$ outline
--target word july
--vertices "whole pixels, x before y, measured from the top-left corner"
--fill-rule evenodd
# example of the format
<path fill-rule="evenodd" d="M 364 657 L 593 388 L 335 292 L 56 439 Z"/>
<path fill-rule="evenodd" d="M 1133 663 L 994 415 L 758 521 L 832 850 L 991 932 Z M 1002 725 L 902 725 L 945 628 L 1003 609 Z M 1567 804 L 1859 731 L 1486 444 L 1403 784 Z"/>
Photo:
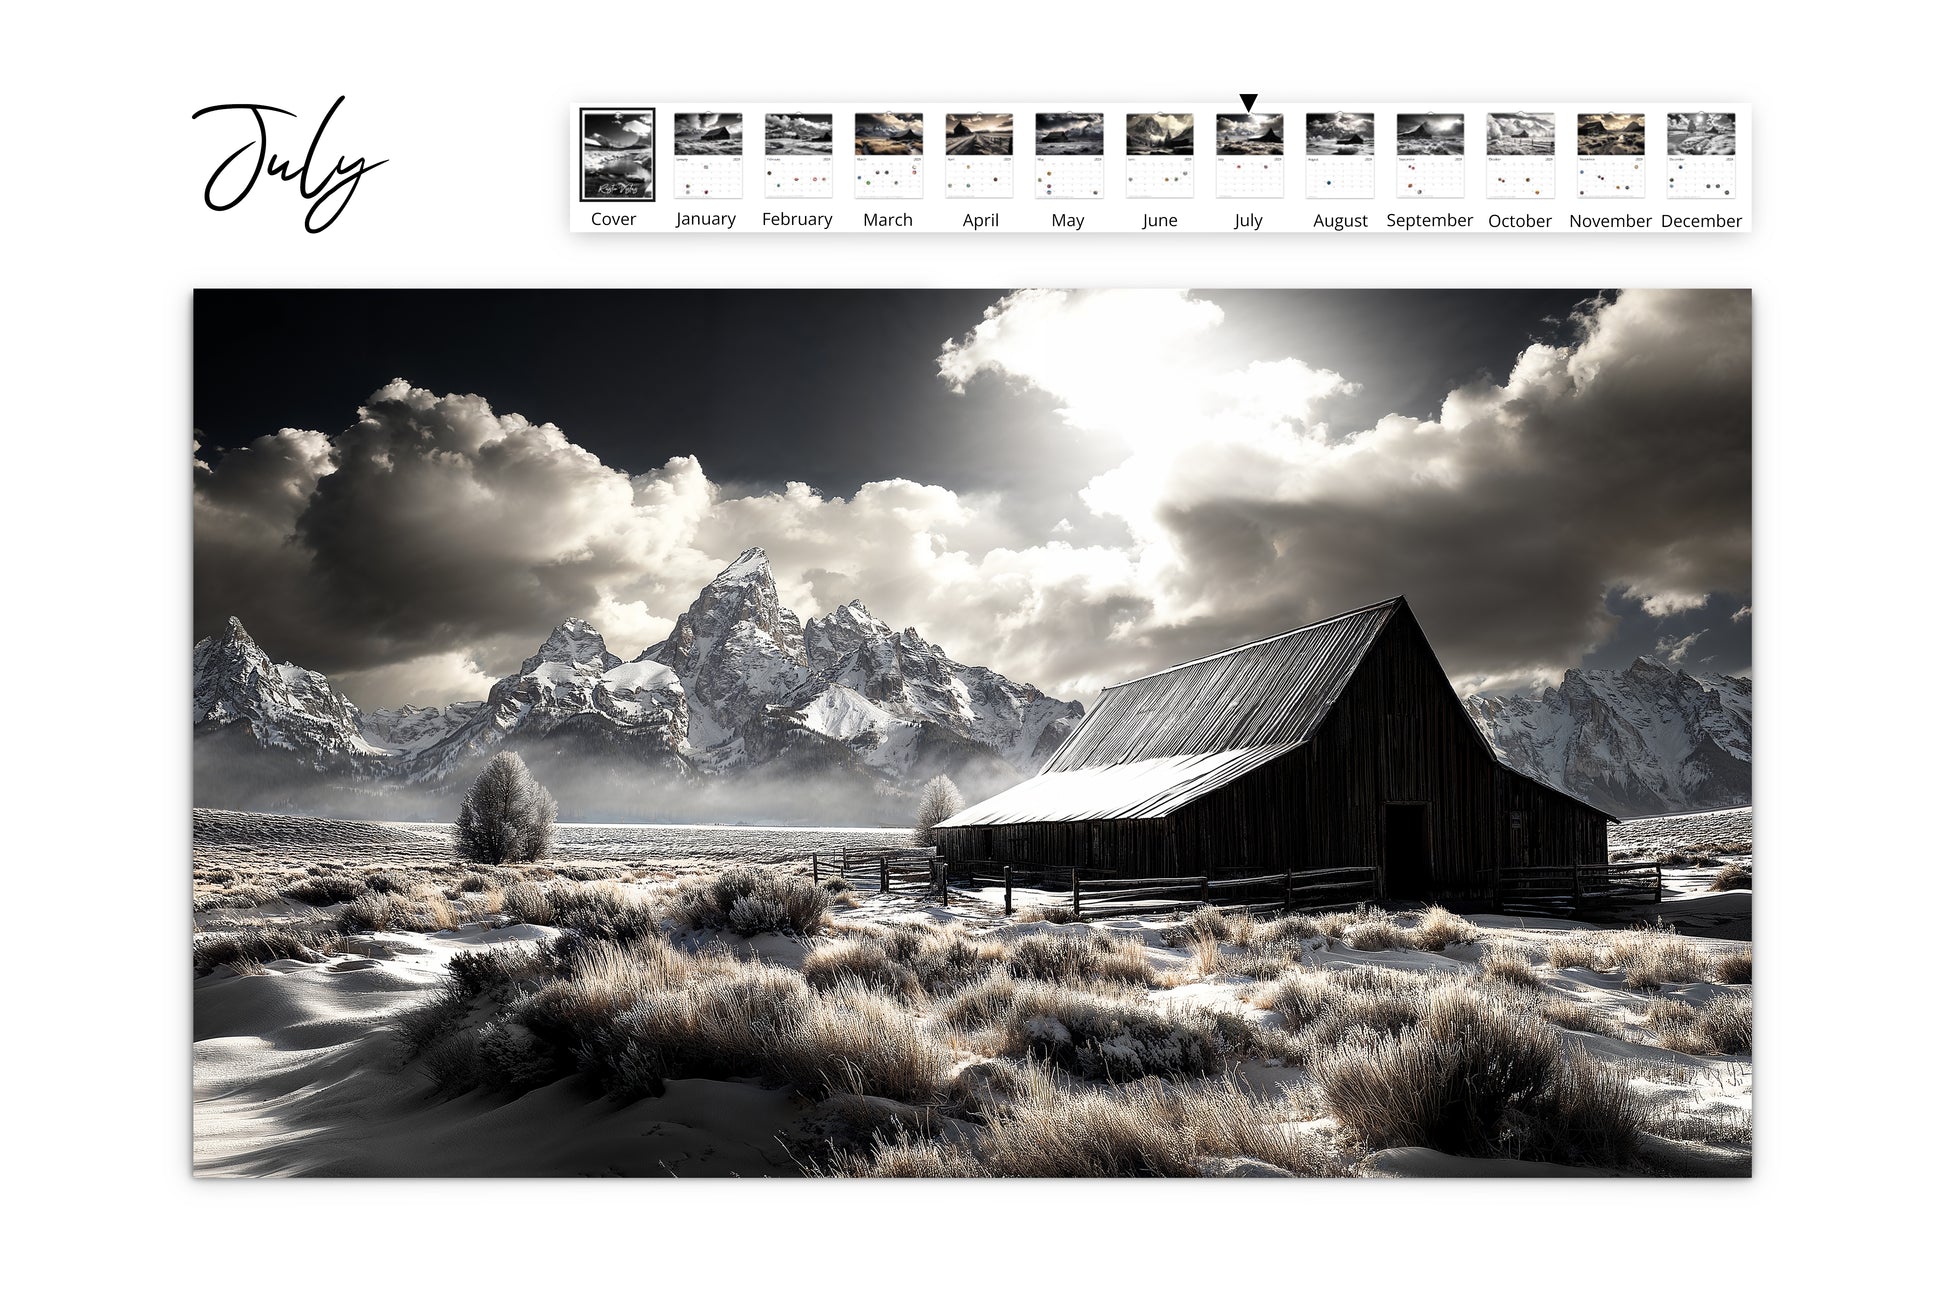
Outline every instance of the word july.
<path fill-rule="evenodd" d="M 387 161 L 369 162 L 362 156 L 352 161 L 341 154 L 328 171 L 319 171 L 319 152 L 327 127 L 346 97 L 339 95 L 319 123 L 300 164 L 271 151 L 268 114 L 296 117 L 295 113 L 271 105 L 250 103 L 217 104 L 193 112 L 192 120 L 216 113 L 247 111 L 255 122 L 256 136 L 225 158 L 211 175 L 204 189 L 204 202 L 212 211 L 229 211 L 247 198 L 262 175 L 297 184 L 302 197 L 312 202 L 303 223 L 307 233 L 318 234 L 329 228 L 344 211 L 364 175 Z M 249 169 L 247 176 L 227 201 L 219 201 L 218 192 L 225 179 L 240 162 Z"/>

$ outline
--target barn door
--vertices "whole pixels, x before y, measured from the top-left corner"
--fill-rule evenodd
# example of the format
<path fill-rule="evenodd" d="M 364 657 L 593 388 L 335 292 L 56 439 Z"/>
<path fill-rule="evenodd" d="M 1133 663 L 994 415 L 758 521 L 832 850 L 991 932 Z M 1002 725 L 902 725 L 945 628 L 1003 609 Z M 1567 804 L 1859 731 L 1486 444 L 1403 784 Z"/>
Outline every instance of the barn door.
<path fill-rule="evenodd" d="M 1383 806 L 1382 845 L 1384 864 L 1384 895 L 1389 900 L 1424 900 L 1430 895 L 1433 883 L 1430 808 L 1428 803 L 1388 803 Z"/>

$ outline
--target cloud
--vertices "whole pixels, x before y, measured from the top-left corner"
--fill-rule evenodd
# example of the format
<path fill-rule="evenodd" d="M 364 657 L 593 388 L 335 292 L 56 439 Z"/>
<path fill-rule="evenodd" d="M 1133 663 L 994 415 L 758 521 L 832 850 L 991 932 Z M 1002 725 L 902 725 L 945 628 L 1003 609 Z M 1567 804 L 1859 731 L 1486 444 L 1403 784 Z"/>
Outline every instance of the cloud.
<path fill-rule="evenodd" d="M 1655 652 L 1667 662 L 1673 665 L 1683 662 L 1708 630 L 1700 630 L 1680 637 L 1665 636 L 1658 639 L 1655 646 Z"/>
<path fill-rule="evenodd" d="M 1564 344 L 1530 346 L 1497 374 L 1449 391 L 1430 419 L 1393 413 L 1364 428 L 1334 429 L 1324 416 L 1358 381 L 1234 333 L 1218 305 L 1185 293 L 1013 293 L 938 352 L 938 374 L 947 393 L 995 383 L 1057 416 L 1088 454 L 1022 464 L 1023 475 L 1083 461 L 1064 519 L 1018 517 L 1005 498 L 887 475 L 840 497 L 797 483 L 759 491 L 711 481 L 700 459 L 680 456 L 634 478 L 598 460 L 555 426 L 497 412 L 479 395 L 436 396 L 398 379 L 376 392 L 338 434 L 285 429 L 196 469 L 196 596 L 199 633 L 238 614 L 272 653 L 344 678 L 364 706 L 478 696 L 566 616 L 588 616 L 626 657 L 662 637 L 705 581 L 749 544 L 767 548 L 786 603 L 809 616 L 857 597 L 895 626 L 914 625 L 953 654 L 1065 696 L 1088 698 L 1104 684 L 1395 594 L 1406 594 L 1454 678 L 1487 687 L 1554 679 L 1616 633 L 1611 597 L 1653 619 L 1697 609 L 1715 592 L 1736 609 L 1749 595 L 1749 295 L 1631 292 L 1587 304 Z"/>

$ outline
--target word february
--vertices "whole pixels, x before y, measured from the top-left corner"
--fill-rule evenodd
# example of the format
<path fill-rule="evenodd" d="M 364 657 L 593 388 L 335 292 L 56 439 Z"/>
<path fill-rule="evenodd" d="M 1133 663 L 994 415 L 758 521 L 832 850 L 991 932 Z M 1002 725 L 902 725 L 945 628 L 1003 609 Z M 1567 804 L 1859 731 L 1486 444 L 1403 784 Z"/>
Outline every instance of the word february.
<path fill-rule="evenodd" d="M 318 172 L 319 152 L 326 130 L 345 97 L 340 94 L 321 119 L 300 163 L 271 151 L 268 114 L 296 117 L 291 111 L 267 104 L 241 103 L 211 105 L 192 113 L 192 120 L 227 112 L 249 112 L 255 126 L 255 136 L 224 159 L 211 175 L 204 189 L 204 204 L 216 212 L 231 210 L 247 198 L 262 175 L 297 184 L 302 197 L 311 202 L 303 224 L 307 233 L 318 234 L 331 226 L 345 210 L 363 177 L 387 160 L 369 161 L 362 156 L 352 160 L 342 153 L 327 171 Z M 232 197 L 219 201 L 218 193 L 227 175 L 236 183 L 231 169 L 244 160 L 248 173 Z"/>

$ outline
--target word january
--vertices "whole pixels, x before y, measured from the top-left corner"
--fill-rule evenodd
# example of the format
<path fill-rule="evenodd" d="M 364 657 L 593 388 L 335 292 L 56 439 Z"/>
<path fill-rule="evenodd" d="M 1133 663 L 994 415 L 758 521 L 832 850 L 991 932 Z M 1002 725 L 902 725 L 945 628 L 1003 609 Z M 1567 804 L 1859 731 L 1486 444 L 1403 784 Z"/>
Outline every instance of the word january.
<path fill-rule="evenodd" d="M 227 211 L 239 205 L 252 192 L 259 178 L 266 174 L 278 180 L 297 183 L 301 196 L 311 202 L 303 224 L 307 233 L 318 234 L 329 228 L 346 209 L 362 178 L 387 160 L 369 162 L 362 156 L 352 160 L 341 154 L 328 171 L 315 174 L 320 147 L 330 122 L 346 98 L 340 94 L 321 119 L 300 164 L 271 151 L 268 114 L 297 117 L 292 111 L 266 104 L 242 103 L 212 105 L 193 112 L 192 120 L 216 113 L 246 111 L 253 117 L 257 136 L 226 157 L 211 175 L 204 189 L 204 202 L 212 211 Z M 218 200 L 218 190 L 233 166 L 247 158 L 248 176 L 226 202 Z"/>

